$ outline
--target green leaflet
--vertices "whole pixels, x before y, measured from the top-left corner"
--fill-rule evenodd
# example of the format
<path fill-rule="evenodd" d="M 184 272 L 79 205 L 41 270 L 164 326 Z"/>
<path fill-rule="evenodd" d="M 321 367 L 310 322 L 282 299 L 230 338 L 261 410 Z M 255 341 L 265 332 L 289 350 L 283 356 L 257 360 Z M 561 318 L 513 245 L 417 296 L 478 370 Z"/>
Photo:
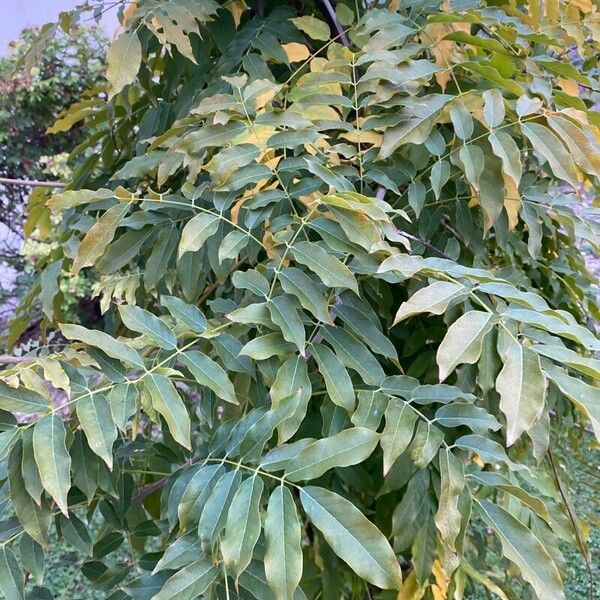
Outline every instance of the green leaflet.
<path fill-rule="evenodd" d="M 385 476 L 388 473 L 396 460 L 408 446 L 412 439 L 415 422 L 417 421 L 417 414 L 407 403 L 392 397 L 385 412 L 385 427 L 382 432 L 380 442 L 383 452 L 383 472 Z"/>
<path fill-rule="evenodd" d="M 161 570 L 172 569 L 177 569 L 192 563 L 197 557 L 201 551 L 201 544 L 195 533 L 190 533 L 176 539 L 173 543 L 169 544 L 165 550 L 163 555 L 157 563 L 152 573 L 155 574 Z"/>
<path fill-rule="evenodd" d="M 221 366 L 204 354 L 197 351 L 188 351 L 180 354 L 179 357 L 199 383 L 208 387 L 212 390 L 221 398 L 231 403 L 238 404 L 233 386 L 226 373 Z"/>
<path fill-rule="evenodd" d="M 591 422 L 596 438 L 600 440 L 600 389 L 590 385 L 578 379 L 569 376 L 565 370 L 558 368 L 554 366 L 544 365 L 543 371 L 568 399 L 572 401 L 578 409 L 582 411 Z"/>
<path fill-rule="evenodd" d="M 577 185 L 577 173 L 572 158 L 562 143 L 551 130 L 544 126 L 537 123 L 521 123 L 521 129 L 532 145 L 534 149 L 550 166 L 555 176 L 573 185 Z"/>
<path fill-rule="evenodd" d="M 278 370 L 276 378 L 271 388 L 270 392 L 273 410 L 278 418 L 277 428 L 279 433 L 279 444 L 285 442 L 296 433 L 306 414 L 309 401 L 311 397 L 312 387 L 309 376 L 306 360 L 300 356 L 295 356 L 287 359 Z"/>
<path fill-rule="evenodd" d="M 239 354 L 248 356 L 258 361 L 267 359 L 273 356 L 283 356 L 294 353 L 296 349 L 294 345 L 286 341 L 280 333 L 272 333 L 255 338 L 244 345 Z"/>
<path fill-rule="evenodd" d="M 228 572 L 232 572 L 237 578 L 246 568 L 251 561 L 254 548 L 258 540 L 261 531 L 260 506 L 261 497 L 264 487 L 262 479 L 257 475 L 244 480 L 238 489 L 233 499 L 227 515 L 224 534 L 221 541 L 221 550 Z"/>
<path fill-rule="evenodd" d="M 153 373 L 149 373 L 143 380 L 144 387 L 150 393 L 153 408 L 165 419 L 171 434 L 175 440 L 187 449 L 191 449 L 190 429 L 191 427 L 189 414 L 185 405 L 172 383 L 166 376 Z"/>
<path fill-rule="evenodd" d="M 90 449 L 103 459 L 109 468 L 112 469 L 113 463 L 112 447 L 117 438 L 117 432 L 116 427 L 113 421 L 110 405 L 105 396 L 101 394 L 92 394 L 77 401 L 76 410 L 78 418 L 87 438 Z"/>
<path fill-rule="evenodd" d="M 140 307 L 133 305 L 119 305 L 119 312 L 124 325 L 129 329 L 145 335 L 156 344 L 160 347 L 169 350 L 175 350 L 177 347 L 177 340 L 175 335 L 163 321 L 148 311 Z"/>
<path fill-rule="evenodd" d="M 488 429 L 497 431 L 501 426 L 497 419 L 487 411 L 482 408 L 466 402 L 457 402 L 440 407 L 435 414 L 435 421 L 444 427 L 455 427 L 466 426 L 475 432 L 485 434 Z"/>
<path fill-rule="evenodd" d="M 173 317 L 186 325 L 192 331 L 196 333 L 201 333 L 206 329 L 207 321 L 203 313 L 194 305 L 186 303 L 177 296 L 161 296 L 161 305 L 165 307 L 170 312 Z"/>
<path fill-rule="evenodd" d="M 536 352 L 542 356 L 550 358 L 559 363 L 566 365 L 591 377 L 596 379 L 600 379 L 600 360 L 593 358 L 583 356 L 574 351 L 562 346 L 556 345 L 537 344 L 531 347 Z"/>
<path fill-rule="evenodd" d="M 504 100 L 501 92 L 495 88 L 483 92 L 482 96 L 484 100 L 484 117 L 486 122 L 489 127 L 498 127 L 504 120 L 505 115 Z"/>
<path fill-rule="evenodd" d="M 201 539 L 205 543 L 209 543 L 214 541 L 216 537 L 222 530 L 225 527 L 228 513 L 232 501 L 240 485 L 241 476 L 238 470 L 226 472 L 217 482 L 205 505 L 201 515 L 198 527 L 198 533 Z"/>
<path fill-rule="evenodd" d="M 396 149 L 402 145 L 410 142 L 417 143 L 424 141 L 428 135 L 433 124 L 429 119 L 437 114 L 453 97 L 449 95 L 431 94 L 427 96 L 427 102 L 420 101 L 415 107 L 411 107 L 407 110 L 408 120 L 398 126 L 389 128 L 385 132 L 378 158 L 384 159 L 390 156 Z M 419 129 L 424 129 L 422 133 Z"/>
<path fill-rule="evenodd" d="M 440 314 L 444 312 L 451 301 L 463 294 L 467 291 L 464 286 L 458 283 L 441 281 L 437 281 L 421 289 L 411 296 L 411 298 L 402 304 L 396 314 L 393 324 L 396 325 L 401 321 L 411 316 L 422 313 L 427 312 L 434 314 Z"/>
<path fill-rule="evenodd" d="M 138 72 L 142 58 L 142 50 L 139 38 L 135 30 L 132 32 L 126 32 L 119 36 L 110 47 L 107 54 L 107 59 L 108 65 L 106 71 L 106 77 L 109 83 L 110 87 L 109 97 L 116 95 L 127 85 L 133 83 Z"/>
<path fill-rule="evenodd" d="M 181 496 L 177 512 L 181 530 L 186 530 L 189 525 L 197 523 L 204 507 L 210 495 L 215 484 L 225 473 L 224 468 L 220 465 L 210 465 L 202 468 L 195 472 L 187 484 Z M 169 558 L 162 561 L 162 565 L 172 560 L 169 553 Z M 170 568 L 166 566 L 162 568 Z"/>
<path fill-rule="evenodd" d="M 279 281 L 284 291 L 297 297 L 303 308 L 313 314 L 316 318 L 325 323 L 332 323 L 331 318 L 329 314 L 327 301 L 319 288 L 306 273 L 299 269 L 294 267 L 290 267 L 281 271 L 279 275 Z"/>
<path fill-rule="evenodd" d="M 61 332 L 67 339 L 78 340 L 103 351 L 109 356 L 128 363 L 136 367 L 143 369 L 145 365 L 143 360 L 139 354 L 130 346 L 124 342 L 115 339 L 109 335 L 101 331 L 87 329 L 79 325 L 71 324 L 62 324 L 60 327 Z"/>
<path fill-rule="evenodd" d="M 40 544 L 34 540 L 29 535 L 25 534 L 21 538 L 19 544 L 19 549 L 20 559 L 24 569 L 30 574 L 37 585 L 42 585 L 44 577 L 44 552 Z"/>
<path fill-rule="evenodd" d="M 18 427 L 12 427 L 4 431 L 0 435 L 0 461 L 4 460 L 9 454 L 12 448 L 15 443 L 19 438 L 21 436 L 21 432 Z"/>
<path fill-rule="evenodd" d="M 129 382 L 115 385 L 109 393 L 108 398 L 113 422 L 120 431 L 125 431 L 130 418 L 135 414 L 137 406 L 138 391 L 134 384 Z"/>
<path fill-rule="evenodd" d="M 545 404 L 546 386 L 545 378 L 542 372 L 538 355 L 508 335 L 504 335 L 499 340 L 499 353 L 504 363 L 496 381 L 496 388 L 500 396 L 500 408 L 506 417 L 507 425 L 506 437 L 508 446 L 512 445 L 520 436 L 523 432 L 528 430 L 540 416 Z"/>
<path fill-rule="evenodd" d="M 20 443 L 17 443 L 11 452 L 8 471 L 8 479 L 10 487 L 10 498 L 17 517 L 25 530 L 32 538 L 45 547 L 48 541 L 47 534 L 52 518 L 52 513 L 45 505 L 37 504 L 29 494 L 24 481 L 21 466 L 24 455 L 24 450 Z M 34 453 L 30 447 L 26 452 Z"/>
<path fill-rule="evenodd" d="M 6 599 L 24 600 L 23 574 L 11 550 L 3 545 L 0 549 L 0 590 Z"/>
<path fill-rule="evenodd" d="M 272 322 L 280 329 L 285 340 L 296 345 L 301 354 L 305 355 L 305 332 L 304 325 L 300 317 L 296 308 L 287 296 L 276 296 L 267 302 L 267 306 L 270 313 Z"/>
<path fill-rule="evenodd" d="M 67 494 L 71 486 L 71 458 L 68 453 L 65 443 L 66 439 L 66 430 L 62 419 L 55 415 L 44 417 L 35 424 L 33 436 L 33 447 L 41 481 L 45 489 L 53 498 L 64 515 L 68 516 Z"/>
<path fill-rule="evenodd" d="M 170 577 L 158 593 L 152 596 L 152 600 L 192 600 L 200 595 L 210 586 L 217 576 L 219 569 L 208 558 L 202 558 L 180 570 Z"/>
<path fill-rule="evenodd" d="M 436 360 L 440 369 L 439 379 L 443 382 L 459 364 L 465 363 L 472 364 L 478 361 L 481 354 L 483 339 L 487 332 L 491 329 L 493 322 L 492 313 L 481 311 L 469 311 L 457 319 L 449 328 L 437 351 Z"/>
<path fill-rule="evenodd" d="M 515 186 L 519 185 L 522 173 L 521 154 L 519 149 L 515 141 L 510 135 L 503 131 L 491 132 L 488 138 L 493 150 L 494 154 L 502 160 L 503 171 L 514 180 Z"/>
<path fill-rule="evenodd" d="M 312 353 L 318 365 L 319 370 L 323 377 L 329 396 L 334 403 L 344 408 L 349 412 L 353 412 L 355 404 L 355 397 L 353 385 L 349 375 L 341 361 L 338 358 L 329 348 L 321 344 L 316 344 L 311 346 Z"/>
<path fill-rule="evenodd" d="M 484 521 L 492 528 L 501 540 L 504 555 L 518 566 L 525 580 L 531 584 L 540 600 L 556 600 L 565 598 L 559 573 L 553 561 L 541 542 L 536 538 L 532 532 L 513 516 L 505 510 L 489 501 L 478 501 L 479 512 Z"/>
<path fill-rule="evenodd" d="M 340 261 L 325 250 L 319 245 L 309 242 L 298 242 L 291 248 L 291 252 L 297 262 L 305 265 L 312 271 L 329 287 L 348 288 L 358 293 L 358 285 L 352 273 L 345 264 Z"/>
<path fill-rule="evenodd" d="M 63 259 L 60 259 L 53 262 L 46 267 L 40 276 L 41 292 L 42 310 L 49 320 L 53 320 L 54 312 L 54 300 L 59 290 L 58 280 L 62 269 Z"/>
<path fill-rule="evenodd" d="M 524 470 L 528 470 L 526 466 L 515 463 L 509 458 L 504 449 L 499 443 L 489 438 L 479 435 L 474 434 L 462 436 L 454 442 L 455 446 L 475 452 L 484 462 L 491 463 L 496 463 L 500 462 L 506 464 L 510 470 L 515 471 Z"/>
<path fill-rule="evenodd" d="M 14 388 L 7 385 L 4 381 L 0 380 L 0 409 L 12 412 L 20 412 L 28 414 L 32 414 L 45 411 L 49 408 L 47 400 L 40 394 L 24 387 Z"/>
<path fill-rule="evenodd" d="M 356 427 L 342 431 L 336 435 L 318 440 L 306 447 L 287 465 L 284 475 L 291 482 L 315 479 L 332 468 L 348 466 L 362 462 L 371 455 L 379 441 L 379 434 L 364 427 Z"/>
<path fill-rule="evenodd" d="M 335 553 L 346 562 L 356 574 L 377 586 L 384 589 L 399 589 L 402 584 L 402 575 L 398 561 L 383 534 L 350 502 L 333 492 L 317 487 L 309 486 L 301 489 L 300 497 L 303 508 L 312 522 L 321 532 Z"/>
<path fill-rule="evenodd" d="M 219 216 L 203 212 L 198 214 L 188 221 L 182 231 L 178 249 L 178 257 L 180 258 L 187 252 L 195 252 L 199 250 L 209 238 L 217 232 L 220 220 Z"/>
<path fill-rule="evenodd" d="M 345 366 L 354 370 L 360 375 L 364 382 L 370 385 L 378 385 L 385 378 L 385 374 L 379 363 L 366 347 L 353 335 L 341 327 L 327 327 L 323 327 L 323 336 L 325 340 L 331 344 L 337 356 Z"/>
<path fill-rule="evenodd" d="M 330 37 L 330 29 L 326 22 L 320 20 L 311 16 L 308 15 L 292 19 L 291 20 L 295 26 L 315 40 L 327 41 Z"/>
<path fill-rule="evenodd" d="M 292 494 L 286 486 L 282 485 L 276 487 L 269 499 L 265 524 L 266 553 L 264 558 L 266 579 L 276 598 L 284 600 L 292 600 L 301 578 L 303 563 L 301 545 L 301 526 Z"/>
<path fill-rule="evenodd" d="M 446 449 L 441 449 L 438 455 L 440 471 L 440 492 L 438 510 L 435 516 L 435 523 L 443 542 L 453 549 L 460 531 L 461 517 L 458 505 L 459 496 L 465 486 L 465 482 L 463 466 L 458 458 L 450 451 Z"/>

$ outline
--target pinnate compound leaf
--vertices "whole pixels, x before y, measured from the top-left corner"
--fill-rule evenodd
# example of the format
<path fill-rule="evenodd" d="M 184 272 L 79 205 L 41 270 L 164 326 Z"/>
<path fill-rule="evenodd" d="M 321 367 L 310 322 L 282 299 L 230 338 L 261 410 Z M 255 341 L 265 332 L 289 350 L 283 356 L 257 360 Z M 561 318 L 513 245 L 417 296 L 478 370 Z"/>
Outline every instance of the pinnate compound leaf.
<path fill-rule="evenodd" d="M 301 489 L 300 496 L 302 505 L 312 523 L 319 529 L 334 552 L 347 563 L 358 576 L 383 589 L 400 589 L 402 585 L 402 574 L 399 563 L 386 538 L 376 526 L 372 523 L 350 502 L 334 492 L 314 486 L 309 486 Z"/>
<path fill-rule="evenodd" d="M 518 566 L 524 579 L 531 584 L 539 600 L 560 600 L 565 598 L 561 579 L 557 568 L 541 541 L 524 525 L 508 512 L 499 506 L 487 500 L 478 501 L 479 512 L 482 518 L 495 532 L 501 542 L 504 555 Z"/>
<path fill-rule="evenodd" d="M 269 499 L 265 524 L 266 551 L 264 560 L 266 579 L 276 598 L 283 600 L 293 600 L 302 575 L 303 563 L 301 544 L 302 533 L 301 526 L 292 494 L 286 486 L 282 485 L 275 488 Z"/>
<path fill-rule="evenodd" d="M 67 495 L 71 485 L 70 471 L 71 467 L 71 459 L 66 447 L 66 430 L 62 419 L 55 415 L 49 415 L 39 420 L 34 426 L 33 443 L 35 458 L 38 468 L 41 481 L 45 489 L 54 499 L 64 515 L 68 515 Z"/>

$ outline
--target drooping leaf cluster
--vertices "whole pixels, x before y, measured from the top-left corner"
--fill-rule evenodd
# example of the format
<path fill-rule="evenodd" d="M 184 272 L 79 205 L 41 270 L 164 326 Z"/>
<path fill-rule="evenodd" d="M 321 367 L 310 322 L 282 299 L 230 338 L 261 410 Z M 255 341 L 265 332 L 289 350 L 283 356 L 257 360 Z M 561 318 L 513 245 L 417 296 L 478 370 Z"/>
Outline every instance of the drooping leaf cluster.
<path fill-rule="evenodd" d="M 589 558 L 583 529 L 569 503 L 551 454 L 558 439 L 572 441 L 589 426 L 600 439 L 600 342 L 591 325 L 599 314 L 594 277 L 587 271 L 580 244 L 598 251 L 598 222 L 587 200 L 598 189 L 600 116 L 590 108 L 597 99 L 598 12 L 590 2 L 397 2 L 357 9 L 353 3 L 236 2 L 141 0 L 122 11 L 124 30 L 108 51 L 107 88 L 63 115 L 56 128 L 83 121 L 90 138 L 75 151 L 88 157 L 65 191 L 48 199 L 47 210 L 61 216 L 62 241 L 13 325 L 12 338 L 41 302 L 49 329 L 59 327 L 66 346 L 2 372 L 0 407 L 4 412 L 0 446 L 10 517 L 2 528 L 0 591 L 9 598 L 23 597 L 23 572 L 37 576 L 52 525 L 86 557 L 83 572 L 108 597 L 159 600 L 205 598 L 460 598 L 475 583 L 502 598 L 563 599 L 560 542 L 572 542 Z M 62 322 L 58 276 L 93 268 L 106 324 L 104 332 Z M 116 564 L 109 555 L 127 540 L 132 560 Z M 93 541 L 84 521 L 98 515 L 104 523 Z M 65 393 L 65 403 L 51 404 L 46 381 Z M 498 554 L 506 558 L 503 576 L 495 567 Z"/>

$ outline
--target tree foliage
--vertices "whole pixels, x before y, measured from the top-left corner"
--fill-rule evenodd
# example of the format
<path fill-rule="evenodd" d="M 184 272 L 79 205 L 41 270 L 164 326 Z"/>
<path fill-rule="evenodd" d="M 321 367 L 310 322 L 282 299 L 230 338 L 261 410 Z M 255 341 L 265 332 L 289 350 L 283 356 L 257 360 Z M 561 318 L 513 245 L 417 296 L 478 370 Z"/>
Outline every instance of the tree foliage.
<path fill-rule="evenodd" d="M 0 177 L 12 179 L 43 180 L 64 177 L 77 167 L 77 159 L 67 165 L 67 153 L 84 138 L 85 133 L 83 127 L 73 127 L 68 130 L 48 132 L 61 112 L 80 99 L 83 93 L 101 81 L 105 48 L 109 42 L 99 28 L 75 27 L 68 36 L 63 30 L 43 47 L 33 69 L 15 71 L 15 65 L 24 58 L 39 32 L 33 28 L 23 31 L 17 40 L 12 42 L 8 56 L 0 58 Z M 51 219 L 41 220 L 34 206 L 31 213 L 36 222 L 32 227 L 24 226 L 27 200 L 31 187 L 0 184 L 0 229 L 2 236 L 0 247 L 0 267 L 2 274 L 0 285 L 0 305 L 9 311 L 12 305 L 6 299 L 17 297 L 27 290 L 30 279 L 22 275 L 27 263 L 24 254 L 30 258 L 45 253 L 35 241 L 39 232 L 33 236 L 35 226 L 46 236 L 51 233 Z M 5 268 L 13 269 L 21 275 L 15 283 L 12 271 L 6 282 Z M 41 207 L 45 199 L 42 191 L 31 197 L 30 201 L 35 204 L 36 195 L 40 195 Z M 1 309 L 0 316 L 4 324 L 7 316 Z M 28 245 L 23 249 L 25 237 L 31 238 Z"/>
<path fill-rule="evenodd" d="M 591 108 L 597 97 L 598 12 L 590 2 L 396 2 L 363 8 L 350 2 L 275 2 L 142 0 L 122 11 L 124 30 L 109 49 L 106 86 L 65 112 L 53 129 L 60 131 L 82 121 L 89 137 L 74 152 L 88 156 L 64 192 L 39 205 L 38 219 L 60 215 L 61 243 L 40 275 L 39 300 L 32 293 L 12 327 L 13 340 L 30 308 L 42 302 L 48 330 L 57 327 L 68 342 L 58 352 L 39 354 L 3 373 L 0 395 L 4 432 L 0 436 L 9 517 L 2 527 L 0 590 L 8 599 L 23 597 L 23 572 L 36 574 L 51 525 L 88 558 L 81 568 L 92 583 L 112 599 L 275 598 L 460 598 L 474 582 L 501 598 L 563 599 L 560 542 L 575 543 L 589 561 L 583 526 L 571 508 L 551 453 L 558 439 L 575 444 L 588 424 L 600 439 L 599 342 L 591 323 L 599 316 L 594 277 L 587 271 L 578 243 L 598 249 L 598 224 L 585 200 L 600 178 L 600 117 Z M 103 331 L 61 322 L 56 278 L 90 268 L 96 272 L 106 326 Z M 46 380 L 69 398 L 60 406 L 50 404 Z M 110 553 L 126 543 L 133 560 L 115 564 Z M 97 515 L 104 524 L 93 541 L 83 521 Z M 504 575 L 495 568 L 497 554 L 503 555 Z"/>

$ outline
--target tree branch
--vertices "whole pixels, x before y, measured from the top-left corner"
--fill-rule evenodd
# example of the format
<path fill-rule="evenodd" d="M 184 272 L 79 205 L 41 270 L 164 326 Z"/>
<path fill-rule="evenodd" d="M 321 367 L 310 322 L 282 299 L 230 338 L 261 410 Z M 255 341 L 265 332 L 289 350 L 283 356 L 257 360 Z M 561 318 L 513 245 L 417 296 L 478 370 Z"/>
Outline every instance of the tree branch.
<path fill-rule="evenodd" d="M 344 46 L 348 47 L 350 46 L 350 42 L 345 31 L 342 26 L 339 22 L 336 15 L 335 10 L 330 0 L 321 0 L 323 6 L 333 25 L 340 40 Z"/>
<path fill-rule="evenodd" d="M 39 187 L 62 188 L 66 187 L 64 183 L 55 181 L 45 181 L 22 179 L 14 179 L 10 178 L 0 177 L 0 184 L 8 186 L 16 186 Z"/>

